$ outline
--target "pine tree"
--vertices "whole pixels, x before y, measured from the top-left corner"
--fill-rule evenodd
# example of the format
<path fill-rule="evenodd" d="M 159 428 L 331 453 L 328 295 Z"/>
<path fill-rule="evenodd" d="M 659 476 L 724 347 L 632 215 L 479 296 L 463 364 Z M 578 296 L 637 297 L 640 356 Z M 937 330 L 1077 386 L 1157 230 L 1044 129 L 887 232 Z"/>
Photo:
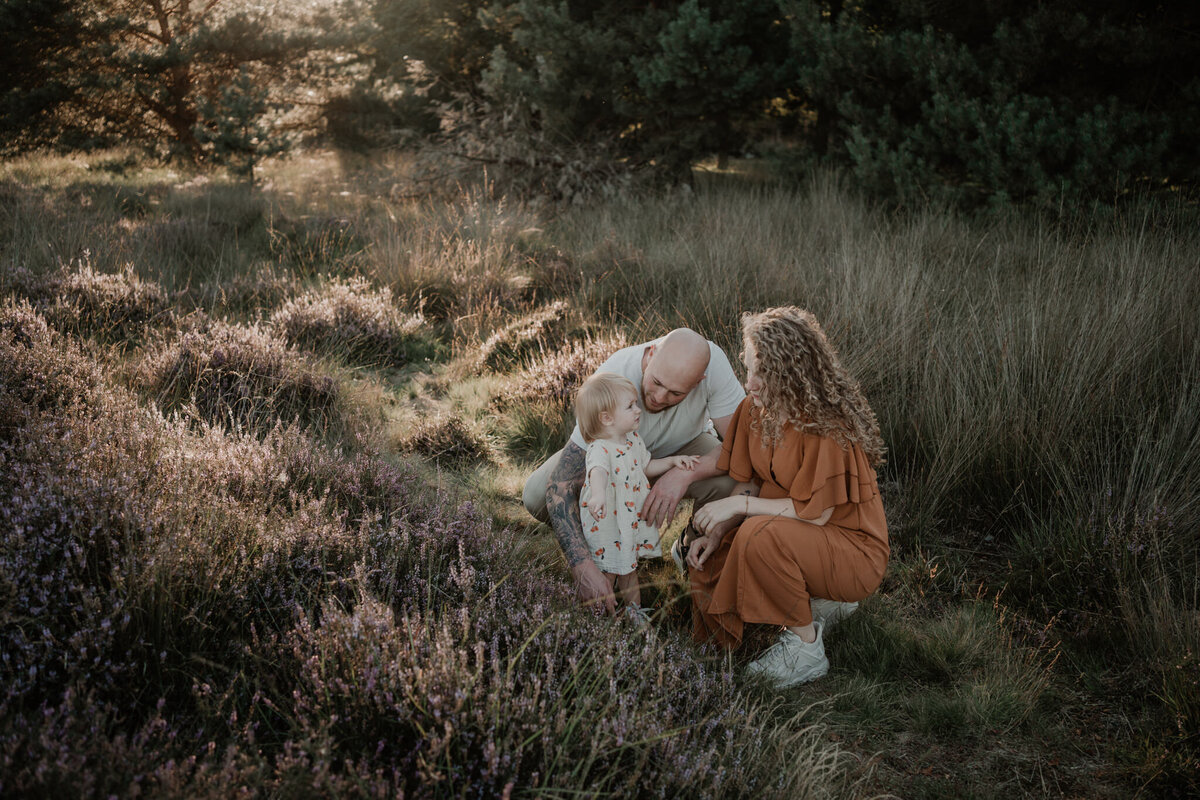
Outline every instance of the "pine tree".
<path fill-rule="evenodd" d="M 254 183 L 256 166 L 265 158 L 285 151 L 291 146 L 288 138 L 270 125 L 266 118 L 272 107 L 268 100 L 269 93 L 267 88 L 256 82 L 248 69 L 242 69 L 233 83 L 222 89 L 218 99 L 212 102 L 202 97 L 197 110 L 203 122 L 197 124 L 194 134 L 207 160 L 216 165 L 225 167 L 234 175 Z"/>
<path fill-rule="evenodd" d="M 3 8 L 0 27 L 16 46 L 6 52 L 14 66 L 0 106 L 0 147 L 12 151 L 43 144 L 62 148 L 116 144 L 141 144 L 163 156 L 180 156 L 201 164 L 212 143 L 199 140 L 196 132 L 209 126 L 200 109 L 220 107 L 223 93 L 245 70 L 256 84 L 280 96 L 302 83 L 310 86 L 330 73 L 320 61 L 332 62 L 317 28 L 279 8 L 252 7 L 226 0 L 14 0 Z"/>

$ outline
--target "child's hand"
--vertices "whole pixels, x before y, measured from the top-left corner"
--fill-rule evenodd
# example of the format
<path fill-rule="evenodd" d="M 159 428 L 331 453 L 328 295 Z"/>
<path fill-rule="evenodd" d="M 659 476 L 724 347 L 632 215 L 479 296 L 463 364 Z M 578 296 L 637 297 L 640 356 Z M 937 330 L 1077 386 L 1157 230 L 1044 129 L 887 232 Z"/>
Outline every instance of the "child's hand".
<path fill-rule="evenodd" d="M 668 459 L 671 463 L 673 467 L 689 471 L 694 469 L 696 465 L 699 461 L 701 457 L 694 455 L 685 455 L 683 456 L 673 456 Z"/>
<path fill-rule="evenodd" d="M 606 513 L 606 499 L 602 493 L 598 495 L 593 495 L 592 499 L 587 504 L 587 508 L 595 520 L 600 520 L 604 518 Z"/>

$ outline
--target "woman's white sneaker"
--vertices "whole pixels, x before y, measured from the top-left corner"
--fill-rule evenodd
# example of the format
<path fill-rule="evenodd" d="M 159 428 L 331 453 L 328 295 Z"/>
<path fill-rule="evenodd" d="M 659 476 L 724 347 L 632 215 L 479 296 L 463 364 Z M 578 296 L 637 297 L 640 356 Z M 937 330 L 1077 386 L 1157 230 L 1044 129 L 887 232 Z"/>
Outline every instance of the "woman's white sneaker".
<path fill-rule="evenodd" d="M 859 602 L 843 602 L 815 597 L 810 598 L 811 611 L 814 621 L 820 623 L 823 628 L 831 628 L 857 610 L 859 606 Z"/>
<path fill-rule="evenodd" d="M 823 642 L 823 625 L 816 623 L 816 640 L 811 643 L 804 642 L 800 636 L 785 629 L 780 635 L 779 640 L 758 659 L 746 668 L 747 675 L 765 678 L 780 689 L 786 689 L 827 675 L 829 665 Z"/>

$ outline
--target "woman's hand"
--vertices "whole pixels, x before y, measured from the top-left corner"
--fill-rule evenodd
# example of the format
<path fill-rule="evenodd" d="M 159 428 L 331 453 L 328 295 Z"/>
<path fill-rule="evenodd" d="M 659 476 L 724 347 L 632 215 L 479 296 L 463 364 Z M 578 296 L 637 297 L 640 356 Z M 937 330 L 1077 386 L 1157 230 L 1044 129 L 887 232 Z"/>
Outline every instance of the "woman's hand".
<path fill-rule="evenodd" d="M 746 495 L 739 495 L 710 502 L 697 511 L 693 518 L 693 525 L 705 535 L 716 533 L 722 524 L 741 516 L 745 513 L 747 499 Z"/>
<path fill-rule="evenodd" d="M 693 540 L 690 544 L 686 561 L 688 565 L 699 571 L 703 571 L 703 565 L 719 546 L 721 541 L 721 536 L 702 535 Z"/>

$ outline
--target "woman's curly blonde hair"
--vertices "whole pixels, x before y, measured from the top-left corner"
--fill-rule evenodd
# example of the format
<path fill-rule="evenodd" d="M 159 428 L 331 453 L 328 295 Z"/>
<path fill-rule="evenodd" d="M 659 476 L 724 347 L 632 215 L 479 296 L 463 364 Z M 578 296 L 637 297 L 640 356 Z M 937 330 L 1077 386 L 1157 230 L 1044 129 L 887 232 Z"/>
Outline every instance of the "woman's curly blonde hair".
<path fill-rule="evenodd" d="M 793 306 L 785 306 L 742 315 L 743 339 L 754 349 L 757 360 L 756 372 L 764 387 L 758 392 L 763 407 L 751 415 L 751 425 L 760 429 L 766 443 L 778 442 L 785 424 L 790 423 L 799 430 L 833 438 L 845 448 L 854 442 L 860 446 L 874 467 L 884 463 L 885 448 L 876 418 L 856 381 L 846 372 L 816 319 L 809 311 Z"/>

